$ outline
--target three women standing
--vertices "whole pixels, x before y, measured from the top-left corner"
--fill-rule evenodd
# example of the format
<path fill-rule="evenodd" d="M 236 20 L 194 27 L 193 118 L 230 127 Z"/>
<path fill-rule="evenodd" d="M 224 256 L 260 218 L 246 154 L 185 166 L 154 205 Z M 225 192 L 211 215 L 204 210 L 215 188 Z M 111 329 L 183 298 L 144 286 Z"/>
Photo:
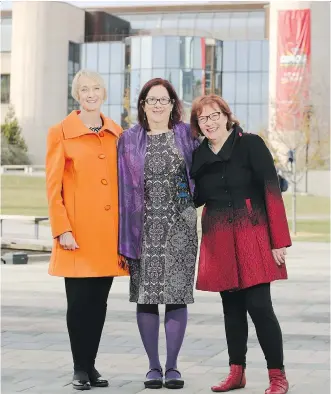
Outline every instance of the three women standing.
<path fill-rule="evenodd" d="M 149 370 L 145 384 L 145 388 L 161 388 L 163 383 L 163 370 L 159 361 L 158 343 L 160 322 L 158 304 L 166 304 L 165 327 L 167 346 L 167 359 L 165 367 L 165 386 L 169 388 L 181 388 L 185 384 L 177 367 L 177 359 L 183 340 L 187 323 L 187 304 L 193 303 L 193 289 L 198 241 L 196 224 L 197 216 L 193 201 L 193 185 L 188 175 L 191 165 L 192 153 L 200 142 L 192 137 L 189 125 L 181 123 L 182 109 L 177 94 L 169 82 L 157 77 L 144 85 L 138 99 L 138 124 L 124 133 L 119 140 L 118 149 L 119 166 L 120 216 L 119 252 L 129 263 L 131 279 L 130 284 L 130 302 L 137 302 L 137 321 L 142 340 L 149 359 Z"/>
<path fill-rule="evenodd" d="M 206 291 L 219 292 L 222 298 L 230 367 L 230 373 L 226 379 L 211 389 L 216 392 L 223 392 L 244 387 L 246 383 L 245 373 L 248 333 L 247 311 L 249 313 L 255 326 L 259 342 L 266 358 L 270 381 L 270 387 L 266 390 L 265 394 L 286 394 L 289 386 L 284 371 L 282 333 L 273 309 L 270 291 L 270 281 L 287 278 L 285 263 L 286 248 L 292 246 L 277 174 L 271 154 L 261 138 L 257 135 L 243 133 L 226 102 L 215 94 L 198 98 L 193 104 L 191 118 L 191 129 L 197 135 L 203 134 L 206 138 L 194 153 L 191 174 L 195 182 L 195 206 L 204 206 L 202 216 L 202 236 L 196 289 Z"/>
<path fill-rule="evenodd" d="M 61 122 L 50 129 L 47 137 L 46 179 L 50 219 L 54 241 L 49 270 L 51 275 L 64 277 L 67 300 L 67 323 L 74 365 L 73 388 L 80 390 L 88 390 L 93 386 L 101 387 L 108 386 L 108 381 L 101 376 L 94 366 L 107 311 L 107 300 L 114 276 L 128 275 L 119 263 L 118 252 L 118 205 L 117 168 L 117 156 L 116 145 L 122 131 L 121 127 L 100 112 L 100 108 L 105 99 L 107 93 L 101 76 L 95 72 L 80 71 L 73 80 L 72 95 L 80 104 L 80 111 L 73 111 Z"/>
<path fill-rule="evenodd" d="M 247 311 L 252 319 L 269 369 L 270 385 L 265 394 L 284 394 L 289 390 L 284 370 L 282 334 L 272 307 L 270 281 L 287 278 L 285 263 L 286 248 L 291 245 L 284 207 L 272 158 L 262 140 L 257 136 L 243 133 L 225 101 L 214 95 L 198 98 L 192 107 L 191 128 L 181 121 L 182 109 L 177 95 L 170 83 L 160 78 L 151 80 L 143 87 L 138 100 L 138 124 L 120 136 L 122 128 L 99 112 L 106 97 L 103 81 L 97 73 L 81 71 L 74 78 L 72 93 L 81 106 L 81 111 L 74 111 L 59 124 L 50 129 L 47 143 L 46 176 L 50 215 L 54 244 L 49 274 L 64 277 L 68 304 L 67 322 L 74 364 L 73 387 L 80 390 L 109 385 L 95 368 L 95 361 L 106 315 L 108 294 L 115 276 L 127 275 L 125 261 L 130 269 L 130 302 L 137 302 L 137 321 L 141 337 L 149 359 L 149 371 L 144 386 L 148 388 L 160 388 L 163 384 L 163 370 L 159 359 L 158 344 L 160 319 L 158 305 L 166 304 L 165 327 L 167 346 L 167 359 L 165 367 L 165 387 L 180 388 L 185 384 L 177 367 L 177 358 L 182 345 L 187 323 L 187 304 L 193 303 L 193 288 L 198 241 L 197 236 L 195 206 L 205 205 L 202 217 L 202 237 L 197 284 L 197 290 L 221 292 L 230 364 L 230 375 L 211 390 L 222 392 L 244 387 L 248 331 Z M 197 137 L 201 134 L 206 137 L 200 147 Z M 120 225 L 118 234 L 118 179 Z M 195 191 L 189 170 L 196 184 Z"/>

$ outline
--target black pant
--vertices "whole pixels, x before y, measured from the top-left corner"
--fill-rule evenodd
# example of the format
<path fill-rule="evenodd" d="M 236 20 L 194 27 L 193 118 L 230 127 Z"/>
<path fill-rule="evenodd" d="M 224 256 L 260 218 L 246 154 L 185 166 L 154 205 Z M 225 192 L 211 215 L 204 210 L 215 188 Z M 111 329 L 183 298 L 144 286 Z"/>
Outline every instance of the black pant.
<path fill-rule="evenodd" d="M 258 339 L 266 360 L 268 369 L 283 369 L 283 351 L 282 332 L 274 312 L 271 299 L 270 288 L 270 283 L 255 286 L 238 291 L 230 292 L 229 291 L 221 292 L 223 307 L 226 334 L 230 364 L 242 365 L 246 366 L 246 359 L 248 335 L 248 329 L 247 312 L 248 312 L 255 326 Z"/>
<path fill-rule="evenodd" d="M 82 371 L 89 372 L 93 369 L 106 316 L 108 295 L 113 281 L 113 277 L 100 277 L 95 278 L 65 278 L 65 284 L 67 299 L 67 324 L 71 347 L 75 371 Z"/>

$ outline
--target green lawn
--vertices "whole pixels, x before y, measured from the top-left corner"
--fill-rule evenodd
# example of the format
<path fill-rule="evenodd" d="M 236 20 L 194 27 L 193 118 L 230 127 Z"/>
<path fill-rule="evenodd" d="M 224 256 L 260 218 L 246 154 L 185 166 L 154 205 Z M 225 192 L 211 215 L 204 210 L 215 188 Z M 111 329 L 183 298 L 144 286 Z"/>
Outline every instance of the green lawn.
<path fill-rule="evenodd" d="M 45 177 L 6 175 L 2 175 L 1 180 L 1 214 L 34 215 L 48 215 L 45 182 Z"/>
<path fill-rule="evenodd" d="M 45 177 L 40 177 L 24 176 L 2 175 L 1 196 L 1 214 L 48 215 L 45 185 Z M 330 230 L 330 220 L 324 220 L 320 217 L 315 220 L 298 220 L 297 225 L 297 236 L 292 238 L 295 240 L 320 241 L 329 242 Z M 330 216 L 330 198 L 298 195 L 297 198 L 297 216 Z M 288 217 L 290 229 L 291 229 L 291 195 L 285 195 L 284 199 Z"/>
<path fill-rule="evenodd" d="M 296 230 L 297 234 L 291 238 L 295 241 L 299 241 L 322 242 L 330 242 L 330 220 L 298 220 L 296 223 Z M 289 223 L 290 230 L 292 233 L 292 223 L 290 219 L 288 223 Z"/>
<path fill-rule="evenodd" d="M 330 216 L 330 198 L 328 197 L 298 195 L 296 196 L 297 214 L 299 216 L 311 216 L 315 215 L 320 216 Z M 292 210 L 292 194 L 284 194 L 283 197 L 288 217 L 291 218 Z"/>

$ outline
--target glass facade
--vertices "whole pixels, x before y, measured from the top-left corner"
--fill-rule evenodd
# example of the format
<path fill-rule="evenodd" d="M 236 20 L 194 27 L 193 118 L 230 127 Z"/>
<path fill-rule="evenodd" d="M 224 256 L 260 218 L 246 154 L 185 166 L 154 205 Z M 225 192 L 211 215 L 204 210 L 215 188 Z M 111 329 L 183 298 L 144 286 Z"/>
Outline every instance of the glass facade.
<path fill-rule="evenodd" d="M 10 101 L 10 74 L 1 74 L 1 103 L 4 104 L 8 104 Z"/>
<path fill-rule="evenodd" d="M 156 35 L 195 36 L 212 38 L 220 40 L 260 40 L 264 38 L 265 28 L 265 15 L 264 10 L 256 10 L 252 11 L 231 11 L 205 12 L 149 13 L 148 15 L 136 13 L 134 14 L 126 13 L 116 14 L 116 16 L 131 23 L 131 34 Z"/>
<path fill-rule="evenodd" d="M 267 126 L 268 114 L 268 94 L 269 64 L 268 41 L 264 39 L 264 11 L 251 11 L 249 12 L 183 13 L 143 14 L 122 14 L 117 16 L 130 23 L 130 35 L 121 39 L 80 44 L 70 44 L 69 55 L 69 93 L 74 74 L 80 67 L 98 71 L 104 79 L 108 93 L 108 98 L 102 109 L 105 115 L 111 117 L 125 129 L 136 122 L 138 96 L 143 85 L 152 78 L 159 77 L 167 79 L 172 83 L 184 105 L 186 122 L 188 120 L 193 99 L 202 94 L 214 93 L 223 97 L 229 104 L 232 111 L 241 123 L 245 131 L 256 133 Z M 68 111 L 77 107 L 68 94 Z"/>
<path fill-rule="evenodd" d="M 127 87 L 130 92 L 130 107 L 131 121 L 135 120 L 137 111 L 136 107 L 139 93 L 144 84 L 152 78 L 159 77 L 169 80 L 173 85 L 179 97 L 183 102 L 186 112 L 190 109 L 193 99 L 199 95 L 213 92 L 219 84 L 221 72 L 221 62 L 217 60 L 216 54 L 221 55 L 221 50 L 222 42 L 215 40 L 197 37 L 159 36 L 137 36 L 126 39 L 128 57 L 127 70 L 129 70 L 129 78 L 127 78 Z"/>
<path fill-rule="evenodd" d="M 76 109 L 79 109 L 79 104 L 73 99 L 71 94 L 72 84 L 73 79 L 75 75 L 80 69 L 80 45 L 72 42 L 69 42 L 69 46 L 68 67 L 68 94 L 67 101 L 68 113 Z"/>
<path fill-rule="evenodd" d="M 0 20 L 0 30 L 1 34 L 0 41 L 1 48 L 0 49 L 1 52 L 11 52 L 12 31 L 12 20 L 11 18 L 1 17 Z"/>
<path fill-rule="evenodd" d="M 264 40 L 258 41 L 223 41 L 223 55 L 222 84 L 221 95 L 229 104 L 232 111 L 240 121 L 245 131 L 256 133 L 267 126 L 268 118 L 269 64 L 269 48 L 268 41 Z"/>
<path fill-rule="evenodd" d="M 125 126 L 124 122 L 126 117 L 124 113 L 125 101 L 125 93 L 124 89 L 125 81 L 125 44 L 122 42 L 96 42 L 94 43 L 85 43 L 80 45 L 81 49 L 81 55 L 80 60 L 81 68 L 97 71 L 101 74 L 104 80 L 108 94 L 108 97 L 102 108 L 102 112 L 107 116 L 112 118 L 116 122 Z"/>

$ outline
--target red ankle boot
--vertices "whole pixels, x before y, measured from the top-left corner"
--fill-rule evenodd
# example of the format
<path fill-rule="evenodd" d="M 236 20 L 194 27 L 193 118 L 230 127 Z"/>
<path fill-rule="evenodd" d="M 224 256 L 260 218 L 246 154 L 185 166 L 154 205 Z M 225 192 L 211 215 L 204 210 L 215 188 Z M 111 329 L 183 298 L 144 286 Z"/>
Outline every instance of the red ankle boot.
<path fill-rule="evenodd" d="M 289 384 L 286 378 L 285 372 L 279 369 L 270 369 L 268 370 L 269 374 L 270 385 L 269 387 L 265 392 L 265 394 L 285 394 L 287 393 L 289 388 Z"/>
<path fill-rule="evenodd" d="M 245 370 L 243 366 L 239 365 L 234 365 L 233 363 L 230 367 L 230 372 L 226 379 L 217 385 L 210 388 L 214 392 L 225 392 L 236 389 L 244 388 L 246 384 Z"/>

